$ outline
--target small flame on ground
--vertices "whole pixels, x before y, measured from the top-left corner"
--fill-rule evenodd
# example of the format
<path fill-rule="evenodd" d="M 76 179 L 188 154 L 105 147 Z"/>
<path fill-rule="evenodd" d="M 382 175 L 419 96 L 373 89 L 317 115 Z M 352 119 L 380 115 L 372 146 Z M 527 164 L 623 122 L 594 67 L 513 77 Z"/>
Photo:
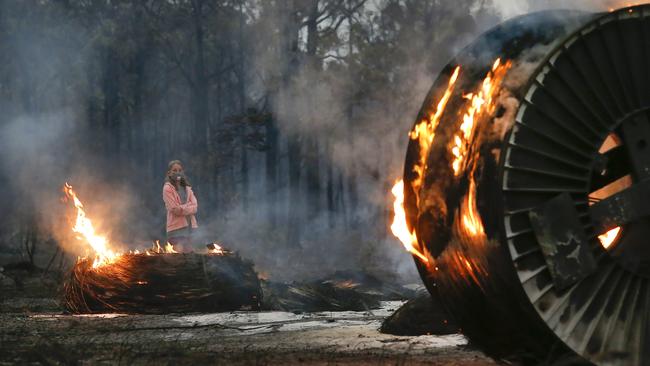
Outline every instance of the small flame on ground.
<path fill-rule="evenodd" d="M 178 252 L 174 250 L 173 245 L 171 243 L 167 242 L 165 246 L 165 253 L 178 253 Z"/>
<path fill-rule="evenodd" d="M 391 191 L 395 198 L 394 205 L 394 218 L 391 226 L 391 230 L 394 236 L 396 236 L 402 243 L 406 249 L 406 250 L 420 258 L 423 262 L 428 263 L 428 259 L 421 251 L 417 249 L 419 246 L 417 237 L 414 231 L 412 232 L 408 229 L 404 207 L 404 184 L 403 180 L 399 180 L 393 187 Z"/>
<path fill-rule="evenodd" d="M 611 245 L 615 242 L 619 235 L 621 230 L 621 227 L 617 227 L 615 228 L 610 230 L 606 233 L 598 236 L 599 241 L 600 241 L 602 246 L 606 249 L 609 249 Z"/>
<path fill-rule="evenodd" d="M 213 254 L 224 254 L 224 250 L 223 249 L 219 244 L 215 243 L 211 243 L 210 245 L 211 247 L 208 251 L 208 253 Z"/>

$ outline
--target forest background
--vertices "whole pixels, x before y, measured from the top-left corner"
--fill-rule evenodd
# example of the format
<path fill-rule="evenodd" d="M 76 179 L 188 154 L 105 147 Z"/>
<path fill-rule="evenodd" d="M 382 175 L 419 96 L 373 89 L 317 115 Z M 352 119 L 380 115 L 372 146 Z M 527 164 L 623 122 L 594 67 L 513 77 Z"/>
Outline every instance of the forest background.
<path fill-rule="evenodd" d="M 335 270 L 359 270 L 409 281 L 417 278 L 412 260 L 388 231 L 392 215 L 390 188 L 401 175 L 408 133 L 427 92 L 440 69 L 478 34 L 512 16 L 536 10 L 568 7 L 595 11 L 622 4 L 610 1 L 574 1 L 454 0 L 0 0 L 0 265 L 21 260 L 37 266 L 65 269 L 88 249 L 72 235 L 69 221 L 70 207 L 60 201 L 62 184 L 69 182 L 77 192 L 98 232 L 106 234 L 115 248 L 133 249 L 150 247 L 152 240 L 164 239 L 165 213 L 160 194 L 168 161 L 181 159 L 199 200 L 200 240 L 219 242 L 254 261 L 259 271 L 282 280 L 314 278 Z"/>

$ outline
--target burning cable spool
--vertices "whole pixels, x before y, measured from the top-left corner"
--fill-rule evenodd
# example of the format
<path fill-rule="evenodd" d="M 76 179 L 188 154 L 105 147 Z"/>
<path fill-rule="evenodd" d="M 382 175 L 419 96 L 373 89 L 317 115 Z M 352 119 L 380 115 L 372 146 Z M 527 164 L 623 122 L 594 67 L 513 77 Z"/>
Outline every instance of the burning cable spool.
<path fill-rule="evenodd" d="M 650 248 L 646 242 L 650 234 L 650 206 L 644 201 L 650 191 L 650 41 L 650 6 L 637 6 L 601 15 L 559 10 L 518 17 L 487 32 L 457 56 L 434 83 L 410 135 L 403 180 L 395 186 L 396 235 L 413 255 L 424 283 L 456 319 L 466 335 L 496 357 L 517 357 L 525 362 L 550 362 L 567 356 L 609 365 L 650 365 Z"/>
<path fill-rule="evenodd" d="M 107 239 L 96 232 L 81 203 L 70 185 L 66 184 L 64 188 L 67 197 L 73 201 L 77 213 L 73 231 L 94 249 L 94 257 L 80 258 L 70 272 L 64 287 L 64 305 L 71 313 L 91 313 L 108 312 L 157 314 L 180 312 L 206 312 L 240 310 L 258 310 L 262 300 L 261 285 L 251 263 L 215 243 L 208 244 L 208 254 L 186 253 L 177 253 L 169 243 L 164 246 L 155 241 L 153 248 L 140 252 L 119 253 L 111 249 Z"/>

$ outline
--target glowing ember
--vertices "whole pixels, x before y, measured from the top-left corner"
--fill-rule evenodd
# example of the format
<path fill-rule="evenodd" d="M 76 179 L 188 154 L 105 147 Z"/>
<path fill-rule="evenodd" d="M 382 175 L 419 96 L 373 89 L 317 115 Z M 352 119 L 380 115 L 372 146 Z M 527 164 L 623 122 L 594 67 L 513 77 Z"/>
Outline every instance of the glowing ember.
<path fill-rule="evenodd" d="M 77 213 L 75 224 L 72 230 L 78 234 L 78 239 L 86 241 L 92 248 L 95 252 L 96 256 L 93 263 L 92 267 L 95 268 L 113 261 L 121 255 L 108 248 L 108 245 L 106 237 L 97 234 L 90 219 L 86 215 L 83 205 L 70 185 L 67 182 L 64 186 L 64 190 L 66 197 L 73 200 Z"/>
<path fill-rule="evenodd" d="M 455 175 L 459 175 L 463 171 L 465 160 L 475 132 L 478 116 L 485 112 L 490 113 L 494 111 L 497 92 L 501 82 L 512 65 L 510 61 L 502 65 L 501 59 L 497 59 L 494 63 L 492 68 L 483 81 L 480 90 L 476 93 L 469 93 L 463 97 L 471 101 L 466 113 L 463 116 L 463 121 L 460 127 L 460 133 L 455 136 L 451 150 L 454 157 L 452 165 Z"/>
<path fill-rule="evenodd" d="M 621 229 L 620 227 L 616 227 L 616 228 L 610 230 L 606 233 L 598 236 L 598 238 L 605 249 L 609 249 L 610 246 L 615 242 L 618 237 L 620 233 Z"/>
<path fill-rule="evenodd" d="M 435 130 L 439 123 L 441 117 L 451 96 L 460 72 L 460 67 L 456 67 L 448 83 L 448 86 L 443 96 L 437 105 L 435 112 L 415 126 L 413 130 L 409 133 L 409 137 L 413 140 L 417 140 L 419 144 L 419 159 L 414 165 L 413 169 L 418 175 L 411 184 L 417 195 L 422 182 L 424 172 L 426 168 L 426 160 L 435 136 Z"/>
<path fill-rule="evenodd" d="M 404 207 L 404 184 L 403 180 L 399 180 L 393 187 L 391 191 L 395 198 L 394 205 L 394 219 L 391 228 L 392 232 L 403 244 L 407 251 L 419 257 L 423 262 L 428 263 L 429 261 L 427 257 L 419 250 L 419 246 L 416 234 L 408 229 Z"/>

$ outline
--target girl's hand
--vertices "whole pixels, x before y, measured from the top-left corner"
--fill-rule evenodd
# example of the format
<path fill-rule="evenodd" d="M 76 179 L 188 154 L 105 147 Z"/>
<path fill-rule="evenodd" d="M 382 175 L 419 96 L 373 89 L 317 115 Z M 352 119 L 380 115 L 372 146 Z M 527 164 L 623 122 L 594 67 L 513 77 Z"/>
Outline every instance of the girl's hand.
<path fill-rule="evenodd" d="M 178 216 L 182 215 L 183 211 L 181 207 L 174 207 L 173 209 L 172 207 L 172 212 L 174 215 L 178 215 Z"/>

